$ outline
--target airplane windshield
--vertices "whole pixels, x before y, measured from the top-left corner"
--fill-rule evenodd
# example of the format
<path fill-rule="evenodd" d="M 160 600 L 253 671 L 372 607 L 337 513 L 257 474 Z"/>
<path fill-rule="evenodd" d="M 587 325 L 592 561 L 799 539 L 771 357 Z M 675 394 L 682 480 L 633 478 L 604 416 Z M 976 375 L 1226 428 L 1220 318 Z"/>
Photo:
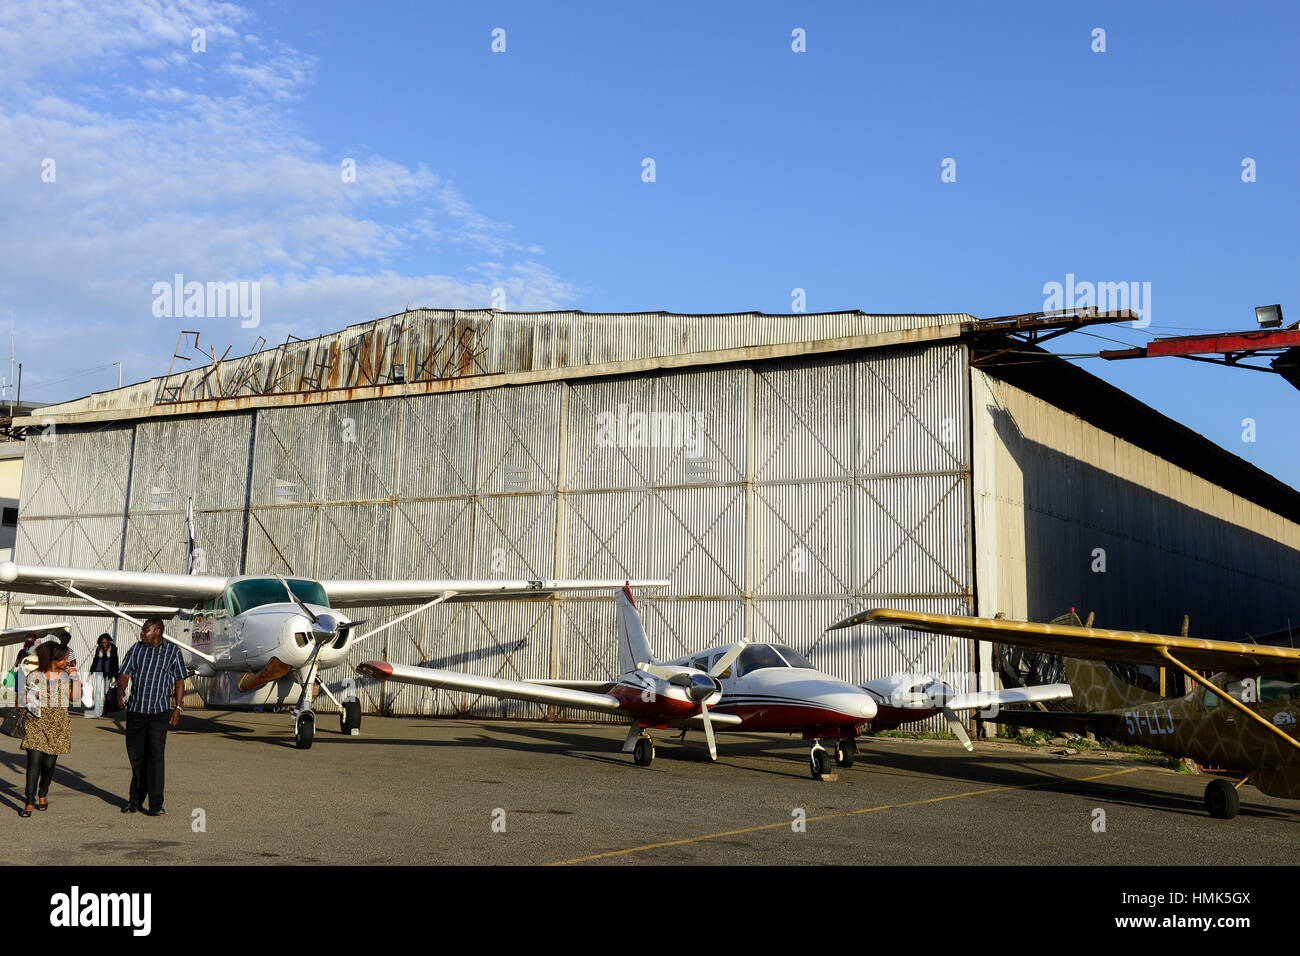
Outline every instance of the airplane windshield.
<path fill-rule="evenodd" d="M 281 581 L 275 578 L 261 578 L 239 581 L 231 586 L 229 592 L 232 611 L 237 615 L 254 608 L 271 604 L 289 603 L 290 599 Z M 306 603 L 329 607 L 328 599 L 319 582 L 294 579 L 285 579 L 291 591 Z"/>
<path fill-rule="evenodd" d="M 767 668 L 783 668 L 789 666 L 770 644 L 752 644 L 745 648 L 734 664 L 735 673 L 738 678 L 754 671 Z"/>
<path fill-rule="evenodd" d="M 799 668 L 814 669 L 812 664 L 804 657 L 796 651 L 785 645 L 773 645 L 774 649 L 779 653 L 792 668 Z"/>

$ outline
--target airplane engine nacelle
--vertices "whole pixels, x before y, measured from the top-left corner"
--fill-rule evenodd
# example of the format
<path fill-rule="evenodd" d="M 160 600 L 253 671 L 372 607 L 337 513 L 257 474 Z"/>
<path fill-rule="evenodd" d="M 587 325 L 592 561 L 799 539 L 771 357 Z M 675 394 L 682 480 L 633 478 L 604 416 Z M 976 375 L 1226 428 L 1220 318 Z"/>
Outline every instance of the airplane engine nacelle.
<path fill-rule="evenodd" d="M 690 700 L 696 704 L 708 701 L 715 694 L 721 695 L 722 690 L 720 682 L 706 674 L 700 673 L 683 673 L 674 675 L 668 683 L 683 689 Z"/>

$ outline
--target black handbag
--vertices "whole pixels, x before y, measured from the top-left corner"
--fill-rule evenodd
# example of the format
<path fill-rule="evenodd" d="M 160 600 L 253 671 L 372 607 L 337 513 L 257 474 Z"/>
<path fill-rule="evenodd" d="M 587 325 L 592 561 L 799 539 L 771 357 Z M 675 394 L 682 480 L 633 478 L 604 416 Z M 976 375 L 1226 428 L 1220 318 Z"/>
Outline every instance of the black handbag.
<path fill-rule="evenodd" d="M 19 708 L 14 708 L 12 713 L 5 717 L 0 724 L 0 733 L 13 738 L 21 738 L 25 736 L 26 711 Z"/>

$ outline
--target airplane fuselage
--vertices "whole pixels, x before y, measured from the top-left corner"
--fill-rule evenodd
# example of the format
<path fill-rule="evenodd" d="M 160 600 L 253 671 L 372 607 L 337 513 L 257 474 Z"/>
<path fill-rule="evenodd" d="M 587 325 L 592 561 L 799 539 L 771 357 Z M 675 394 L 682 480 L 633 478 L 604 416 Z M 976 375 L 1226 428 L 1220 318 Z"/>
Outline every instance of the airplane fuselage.
<path fill-rule="evenodd" d="M 724 728 L 729 731 L 797 733 L 810 740 L 830 737 L 853 738 L 877 713 L 872 697 L 860 688 L 811 667 L 792 666 L 778 654 L 774 656 L 767 652 L 781 645 L 749 645 L 732 667 L 718 678 L 721 689 L 720 701 L 711 707 L 715 712 L 733 714 L 742 720 L 741 724 Z M 725 652 L 727 648 L 715 648 L 670 662 L 674 666 L 693 667 L 707 671 L 706 664 Z M 799 657 L 795 663 L 806 663 Z"/>

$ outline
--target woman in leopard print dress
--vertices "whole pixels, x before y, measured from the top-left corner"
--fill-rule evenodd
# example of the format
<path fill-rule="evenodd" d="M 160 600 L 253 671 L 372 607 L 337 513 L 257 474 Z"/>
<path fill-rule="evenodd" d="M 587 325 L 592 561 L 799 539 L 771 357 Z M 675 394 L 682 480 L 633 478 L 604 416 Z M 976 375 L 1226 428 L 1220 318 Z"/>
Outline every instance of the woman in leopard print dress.
<path fill-rule="evenodd" d="M 33 809 L 44 811 L 48 806 L 48 792 L 57 756 L 70 753 L 71 741 L 68 703 L 80 697 L 80 691 L 68 674 L 68 648 L 50 640 L 36 648 L 35 665 L 26 676 L 24 736 L 20 746 L 27 751 L 26 804 L 19 816 L 30 817 Z"/>

